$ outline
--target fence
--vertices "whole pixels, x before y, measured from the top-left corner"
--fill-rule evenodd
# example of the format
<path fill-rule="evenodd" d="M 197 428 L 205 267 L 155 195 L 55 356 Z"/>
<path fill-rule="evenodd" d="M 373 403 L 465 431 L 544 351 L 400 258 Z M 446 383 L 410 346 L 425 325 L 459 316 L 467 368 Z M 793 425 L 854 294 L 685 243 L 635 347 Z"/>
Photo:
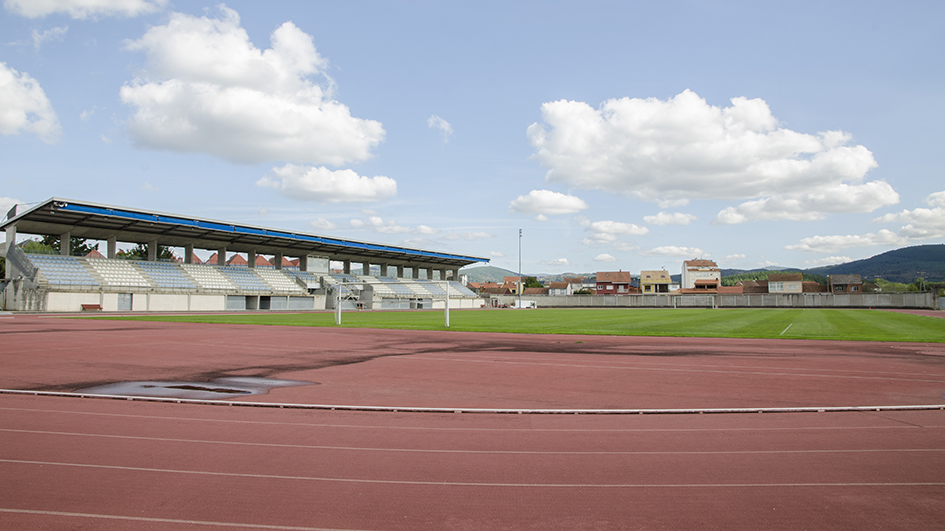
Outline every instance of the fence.
<path fill-rule="evenodd" d="M 708 295 L 587 295 L 555 296 L 529 295 L 529 300 L 535 300 L 539 308 L 561 307 L 675 308 L 910 308 L 939 309 L 940 304 L 936 292 L 903 292 L 899 293 L 826 293 L 770 294 L 761 293 Z M 494 296 L 503 304 L 511 305 L 519 299 L 514 295 Z"/>

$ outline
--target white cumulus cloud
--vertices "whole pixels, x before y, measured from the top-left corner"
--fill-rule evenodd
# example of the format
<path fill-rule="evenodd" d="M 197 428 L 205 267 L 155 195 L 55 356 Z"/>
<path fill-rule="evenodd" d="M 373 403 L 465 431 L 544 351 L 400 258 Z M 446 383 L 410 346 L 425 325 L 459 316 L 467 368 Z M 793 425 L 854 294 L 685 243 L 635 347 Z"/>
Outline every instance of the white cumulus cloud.
<path fill-rule="evenodd" d="M 494 258 L 500 258 L 504 257 L 504 254 L 501 252 L 496 251 L 492 251 L 491 253 L 490 251 L 490 256 Z"/>
<path fill-rule="evenodd" d="M 831 256 L 818 259 L 805 261 L 805 265 L 813 267 L 819 266 L 840 264 L 852 261 L 852 258 L 845 256 Z"/>
<path fill-rule="evenodd" d="M 617 260 L 616 258 L 611 255 L 606 253 L 603 253 L 598 255 L 592 260 L 599 262 L 616 262 Z"/>
<path fill-rule="evenodd" d="M 427 122 L 429 128 L 439 130 L 442 136 L 443 143 L 448 143 L 453 133 L 453 128 L 446 120 L 434 114 L 429 117 Z"/>
<path fill-rule="evenodd" d="M 663 208 L 682 205 L 687 198 L 751 201 L 720 213 L 716 223 L 735 223 L 757 219 L 818 219 L 826 214 L 840 212 L 869 212 L 878 207 L 898 202 L 898 194 L 884 181 L 863 182 L 866 173 L 877 165 L 871 152 L 861 145 L 850 145 L 851 135 L 838 130 L 812 134 L 800 133 L 781 127 L 763 99 L 732 98 L 730 107 L 712 106 L 688 89 L 669 100 L 626 98 L 606 100 L 597 110 L 584 102 L 559 100 L 542 105 L 543 122 L 530 125 L 527 135 L 537 151 L 535 157 L 548 170 L 546 178 L 549 182 L 562 182 L 585 189 L 597 189 L 659 202 Z"/>
<path fill-rule="evenodd" d="M 26 73 L 21 73 L 0 61 L 0 135 L 18 135 L 21 131 L 35 134 L 46 143 L 57 143 L 61 131 L 59 120 L 39 82 Z"/>
<path fill-rule="evenodd" d="M 883 229 L 874 233 L 869 233 L 862 235 L 849 235 L 815 236 L 801 239 L 798 244 L 788 245 L 785 249 L 816 253 L 834 253 L 841 249 L 882 245 L 897 245 L 906 244 L 908 240 L 889 230 Z"/>
<path fill-rule="evenodd" d="M 694 215 L 682 213 L 675 213 L 659 212 L 657 215 L 645 216 L 643 221 L 655 225 L 669 225 L 673 224 L 680 225 L 689 225 L 693 220 L 698 219 Z"/>
<path fill-rule="evenodd" d="M 62 41 L 64 38 L 68 30 L 68 26 L 62 27 L 54 27 L 48 30 L 45 30 L 41 32 L 35 29 L 32 30 L 32 38 L 34 50 L 38 51 L 41 47 L 41 46 L 47 42 L 56 41 Z"/>
<path fill-rule="evenodd" d="M 127 49 L 147 54 L 147 66 L 142 75 L 120 88 L 121 100 L 136 110 L 126 125 L 135 144 L 144 148 L 206 153 L 231 162 L 254 163 L 275 160 L 336 166 L 369 158 L 374 147 L 383 140 L 385 132 L 380 122 L 352 117 L 348 107 L 332 98 L 330 78 L 323 73 L 328 62 L 317 53 L 311 37 L 289 21 L 271 33 L 271 48 L 262 51 L 254 45 L 241 25 L 238 13 L 222 5 L 220 18 L 196 17 L 174 12 L 167 24 L 152 27 L 139 39 L 128 44 Z M 325 80 L 326 88 L 312 80 L 318 75 Z"/>
<path fill-rule="evenodd" d="M 931 194 L 924 201 L 933 208 L 917 208 L 913 210 L 904 210 L 900 213 L 888 214 L 874 220 L 878 222 L 891 222 L 906 223 L 899 229 L 899 234 L 905 238 L 918 240 L 932 238 L 940 238 L 945 237 L 945 191 Z"/>
<path fill-rule="evenodd" d="M 589 207 L 586 203 L 578 197 L 547 190 L 532 190 L 529 194 L 520 196 L 511 202 L 509 206 L 509 211 L 515 213 L 536 214 L 541 217 L 540 221 L 545 221 L 548 215 L 573 214 Z"/>
<path fill-rule="evenodd" d="M 667 246 L 662 246 L 642 252 L 641 254 L 648 256 L 688 257 L 698 256 L 701 257 L 709 257 L 702 249 L 691 247 Z"/>
<path fill-rule="evenodd" d="M 575 219 L 577 223 L 591 233 L 589 237 L 584 239 L 582 243 L 589 244 L 612 243 L 616 242 L 621 236 L 632 235 L 643 235 L 649 233 L 649 229 L 645 227 L 634 224 L 607 220 L 591 222 L 586 218 L 578 215 Z"/>
<path fill-rule="evenodd" d="M 4 0 L 4 7 L 9 11 L 30 18 L 44 17 L 51 14 L 63 14 L 75 19 L 95 18 L 101 16 L 133 17 L 159 11 L 166 5 L 167 0 Z"/>
<path fill-rule="evenodd" d="M 538 262 L 543 265 L 554 266 L 568 266 L 571 264 L 567 258 L 559 258 L 551 260 Z"/>
<path fill-rule="evenodd" d="M 413 232 L 409 227 L 399 225 L 395 220 L 389 220 L 385 221 L 379 216 L 370 216 L 367 220 L 353 219 L 349 222 L 352 228 L 359 228 L 369 229 L 384 234 L 399 234 Z"/>
<path fill-rule="evenodd" d="M 336 224 L 322 217 L 319 217 L 309 223 L 311 227 L 317 230 L 333 230 L 337 228 Z"/>
<path fill-rule="evenodd" d="M 368 177 L 358 175 L 355 171 L 348 169 L 334 171 L 326 168 L 288 164 L 282 167 L 275 167 L 265 176 L 256 182 L 257 186 L 274 188 L 281 194 L 292 199 L 312 201 L 321 203 L 366 202 L 377 201 L 395 196 L 397 192 L 396 180 L 383 176 Z"/>

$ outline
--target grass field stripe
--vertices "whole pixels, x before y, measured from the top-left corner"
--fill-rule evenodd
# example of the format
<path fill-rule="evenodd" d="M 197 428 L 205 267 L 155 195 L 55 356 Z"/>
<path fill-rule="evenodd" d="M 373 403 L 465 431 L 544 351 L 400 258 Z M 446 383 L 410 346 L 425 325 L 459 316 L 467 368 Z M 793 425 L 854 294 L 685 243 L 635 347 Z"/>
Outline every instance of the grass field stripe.
<path fill-rule="evenodd" d="M 5 508 L 0 508 L 0 512 L 5 513 L 82 518 L 129 521 L 154 523 L 177 524 L 195 525 L 221 527 L 261 529 L 293 531 L 354 531 L 356 530 L 331 528 L 288 526 L 207 521 L 130 516 L 72 512 Z"/>
<path fill-rule="evenodd" d="M 716 451 L 694 450 L 668 451 L 589 451 L 547 450 L 543 451 L 515 450 L 442 449 L 363 447 L 274 443 L 173 438 L 121 435 L 0 428 L 0 432 L 81 437 L 111 439 L 218 445 L 280 448 L 314 450 L 325 450 L 367 452 L 474 454 L 517 455 L 738 455 L 794 454 L 883 453 L 945 452 L 945 448 L 888 448 L 866 449 L 825 449 L 803 450 L 726 450 Z"/>
<path fill-rule="evenodd" d="M 790 323 L 779 335 L 783 336 L 785 332 L 793 326 L 793 323 Z"/>
<path fill-rule="evenodd" d="M 278 475 L 274 474 L 258 474 L 136 467 L 23 460 L 0 459 L 0 463 L 52 466 L 158 473 L 240 478 L 351 483 L 438 486 L 554 488 L 717 488 L 772 487 L 836 487 L 925 486 L 940 487 L 945 486 L 945 482 L 808 482 L 786 483 L 674 483 L 670 484 L 632 483 L 608 484 L 580 483 L 517 483 L 399 480 Z"/>

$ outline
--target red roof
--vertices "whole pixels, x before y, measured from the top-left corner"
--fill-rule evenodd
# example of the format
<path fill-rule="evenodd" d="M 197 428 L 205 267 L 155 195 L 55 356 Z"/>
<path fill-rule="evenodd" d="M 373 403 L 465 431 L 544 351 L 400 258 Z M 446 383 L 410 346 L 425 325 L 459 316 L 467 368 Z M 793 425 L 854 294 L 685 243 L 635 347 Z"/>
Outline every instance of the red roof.
<path fill-rule="evenodd" d="M 629 272 L 617 271 L 619 272 L 597 272 L 596 277 L 596 282 L 622 283 L 629 284 L 632 280 L 632 274 Z"/>
<path fill-rule="evenodd" d="M 255 265 L 258 266 L 272 266 L 273 264 L 272 262 L 262 256 L 258 255 L 257 254 L 255 261 Z"/>
<path fill-rule="evenodd" d="M 707 267 L 718 268 L 718 265 L 714 261 L 703 259 L 694 259 L 692 260 L 684 261 L 684 266 L 689 267 Z"/>
<path fill-rule="evenodd" d="M 105 258 L 105 256 L 100 253 L 97 249 L 93 249 L 92 251 L 88 253 L 85 257 L 90 258 Z"/>
<path fill-rule="evenodd" d="M 245 258 L 243 258 L 241 254 L 236 254 L 227 261 L 227 265 L 249 265 Z"/>

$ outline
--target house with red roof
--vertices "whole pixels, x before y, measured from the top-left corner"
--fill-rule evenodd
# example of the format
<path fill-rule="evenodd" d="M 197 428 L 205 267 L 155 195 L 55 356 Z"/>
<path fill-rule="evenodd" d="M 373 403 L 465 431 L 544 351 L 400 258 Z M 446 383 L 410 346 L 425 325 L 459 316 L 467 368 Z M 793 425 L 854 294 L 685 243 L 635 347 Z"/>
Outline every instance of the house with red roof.
<path fill-rule="evenodd" d="M 596 295 L 626 295 L 632 293 L 636 293 L 638 290 L 632 286 L 632 276 L 630 272 L 623 272 L 622 270 L 615 272 L 596 272 Z"/>

